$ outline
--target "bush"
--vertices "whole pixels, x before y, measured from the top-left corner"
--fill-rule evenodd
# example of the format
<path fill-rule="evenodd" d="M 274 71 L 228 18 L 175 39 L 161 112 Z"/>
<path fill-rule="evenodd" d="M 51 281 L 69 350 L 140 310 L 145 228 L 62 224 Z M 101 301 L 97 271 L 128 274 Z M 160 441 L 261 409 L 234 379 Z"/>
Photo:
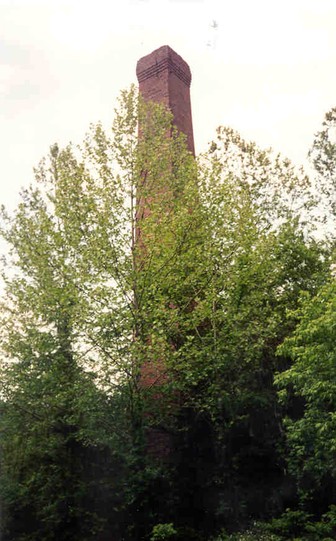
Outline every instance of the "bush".
<path fill-rule="evenodd" d="M 174 541 L 186 541 L 204 541 L 204 536 L 198 531 L 190 527 L 186 526 L 184 527 L 179 527 L 177 530 L 177 534 L 175 539 L 174 537 Z"/>
<path fill-rule="evenodd" d="M 153 527 L 152 532 L 150 539 L 150 541 L 161 541 L 172 540 L 176 536 L 177 532 L 173 525 L 173 523 L 161 523 L 163 524 L 158 524 Z"/>
<path fill-rule="evenodd" d="M 204 541 L 204 536 L 199 532 L 192 528 L 187 526 L 179 527 L 176 530 L 173 523 L 160 523 L 153 527 L 151 536 L 149 541 L 167 541 L 165 540 L 174 541 Z"/>
<path fill-rule="evenodd" d="M 282 541 L 281 538 L 272 533 L 268 532 L 264 532 L 258 529 L 254 529 L 252 530 L 246 530 L 245 532 L 241 532 L 232 534 L 227 534 L 224 532 L 214 539 L 212 541 Z"/>
<path fill-rule="evenodd" d="M 319 520 L 313 521 L 311 515 L 301 510 L 294 510 L 288 509 L 278 518 L 273 519 L 268 522 L 255 523 L 253 527 L 245 531 L 229 534 L 224 531 L 211 541 L 332 541 L 336 539 L 336 505 L 331 505 L 327 513 L 325 513 Z"/>
<path fill-rule="evenodd" d="M 269 524 L 265 525 L 265 529 L 271 533 L 279 535 L 281 539 L 299 539 L 302 534 L 306 531 L 307 524 L 312 516 L 303 511 L 287 509 L 280 517 L 275 519 L 271 520 Z"/>

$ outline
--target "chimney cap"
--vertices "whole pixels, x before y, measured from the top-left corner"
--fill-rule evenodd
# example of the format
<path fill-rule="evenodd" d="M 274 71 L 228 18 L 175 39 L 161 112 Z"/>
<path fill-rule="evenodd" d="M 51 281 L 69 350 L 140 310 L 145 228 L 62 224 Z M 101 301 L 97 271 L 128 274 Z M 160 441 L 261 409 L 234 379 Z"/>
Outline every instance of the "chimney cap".
<path fill-rule="evenodd" d="M 189 67 L 182 57 L 175 52 L 170 46 L 164 45 L 143 57 L 137 62 L 136 72 L 139 83 L 156 75 L 165 70 L 169 70 L 170 73 L 173 73 L 189 87 L 191 83 L 191 72 Z"/>

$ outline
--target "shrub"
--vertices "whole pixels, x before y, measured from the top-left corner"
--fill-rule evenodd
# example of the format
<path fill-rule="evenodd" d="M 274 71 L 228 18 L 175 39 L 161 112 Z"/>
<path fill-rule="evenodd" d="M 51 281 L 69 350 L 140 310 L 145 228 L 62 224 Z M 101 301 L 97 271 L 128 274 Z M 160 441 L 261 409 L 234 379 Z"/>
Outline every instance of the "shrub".
<path fill-rule="evenodd" d="M 174 538 L 177 532 L 173 525 L 173 523 L 161 523 L 163 524 L 158 524 L 153 527 L 152 532 L 150 539 L 150 541 L 163 541 L 170 540 Z"/>
<path fill-rule="evenodd" d="M 268 532 L 263 532 L 258 529 L 252 529 L 254 530 L 249 530 L 242 532 L 231 534 L 227 534 L 224 532 L 214 539 L 212 541 L 282 541 L 279 537 L 272 533 Z"/>

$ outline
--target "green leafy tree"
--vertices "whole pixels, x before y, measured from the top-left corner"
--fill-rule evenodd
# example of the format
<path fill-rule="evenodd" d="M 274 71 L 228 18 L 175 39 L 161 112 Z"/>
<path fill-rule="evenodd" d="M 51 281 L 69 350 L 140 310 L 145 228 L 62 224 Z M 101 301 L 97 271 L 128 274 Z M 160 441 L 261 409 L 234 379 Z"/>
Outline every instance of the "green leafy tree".
<path fill-rule="evenodd" d="M 184 136 L 175 131 L 171 114 L 160 105 L 141 103 L 134 90 L 123 92 L 111 131 L 104 131 L 101 125 L 93 126 L 80 148 L 52 146 L 50 155 L 36 170 L 37 184 L 22 193 L 22 201 L 12 217 L 2 212 L 2 234 L 11 248 L 4 276 L 6 291 L 2 308 L 1 342 L 2 356 L 1 474 L 7 540 L 108 539 L 113 535 L 130 539 L 146 539 L 155 524 L 171 524 L 200 530 L 215 527 L 217 521 L 236 523 L 261 508 L 271 491 L 256 484 L 260 471 L 266 468 L 274 486 L 282 470 L 281 458 L 275 449 L 282 435 L 273 375 L 283 361 L 275 356 L 276 348 L 295 326 L 296 316 L 286 319 L 286 311 L 296 309 L 301 291 L 316 292 L 326 271 L 321 246 L 302 230 L 312 201 L 308 179 L 288 162 L 243 140 L 234 131 L 222 128 L 208 152 L 197 164 L 186 148 Z M 149 453 L 150 433 L 168 434 L 173 456 L 168 464 Z M 181 516 L 190 518 L 181 524 Z"/>
<path fill-rule="evenodd" d="M 75 219 L 89 202 L 84 200 L 81 208 L 76 207 L 76 183 L 83 182 L 81 166 L 75 161 L 69 149 L 60 152 L 53 146 L 50 157 L 50 170 L 44 170 L 42 164 L 37 175 L 43 187 L 27 189 L 22 195 L 22 201 L 12 219 L 3 211 L 3 234 L 10 246 L 10 255 L 14 264 L 11 271 L 4 274 L 6 293 L 2 306 L 2 413 L 1 417 L 2 475 L 2 487 L 6 522 L 5 539 L 30 539 L 33 534 L 40 539 L 87 539 L 94 533 L 100 532 L 105 519 L 93 498 L 99 487 L 100 466 L 94 464 L 97 444 L 105 445 L 102 436 L 94 427 L 102 422 L 108 407 L 107 401 L 94 385 L 94 374 L 90 373 L 90 362 L 95 362 L 94 352 L 85 340 L 84 323 L 88 311 L 86 299 L 81 288 L 85 280 L 85 256 L 88 246 L 79 247 L 82 239 L 76 228 Z M 65 213 L 66 200 L 72 210 Z M 83 227 L 90 227 L 89 221 L 83 220 Z"/>
<path fill-rule="evenodd" d="M 333 227 L 335 215 L 335 159 L 336 155 L 335 124 L 335 109 L 331 109 L 326 115 L 321 129 L 316 135 L 309 155 L 318 175 L 316 180 L 320 198 L 318 209 L 326 226 L 326 261 L 329 267 L 329 271 L 318 290 L 302 296 L 298 309 L 288 315 L 297 319 L 298 324 L 293 333 L 284 342 L 279 349 L 280 354 L 291 359 L 291 366 L 276 377 L 276 382 L 280 389 L 280 395 L 287 409 L 286 430 L 288 449 L 288 466 L 291 473 L 297 481 L 301 500 L 315 513 L 323 513 L 334 500 L 335 468 L 333 461 L 335 428 L 333 424 L 333 412 L 335 404 L 334 371 L 335 352 L 334 347 L 335 278 L 334 267 L 334 234 Z"/>
<path fill-rule="evenodd" d="M 310 159 L 318 175 L 316 182 L 316 187 L 320 195 L 321 210 L 325 220 L 329 225 L 329 230 L 332 234 L 336 212 L 336 120 L 336 108 L 331 108 L 326 114 L 320 131 L 316 133 L 312 147 L 309 152 Z"/>
<path fill-rule="evenodd" d="M 2 351 L 2 495 L 7 520 L 4 534 L 7 538 L 30 539 L 32 535 L 41 539 L 91 539 L 106 535 L 106 521 L 111 526 L 111 516 L 106 515 L 106 507 L 139 506 L 141 483 L 161 474 L 146 465 L 146 425 L 160 425 L 168 415 L 164 408 L 153 408 L 157 387 L 143 383 L 141 374 L 144 364 L 154 363 L 164 367 L 171 348 L 162 340 L 163 313 L 169 308 L 159 292 L 153 297 L 155 283 L 151 284 L 152 276 L 159 273 L 161 264 L 176 251 L 174 224 L 177 200 L 181 220 L 187 213 L 182 203 L 189 176 L 195 181 L 195 163 L 185 148 L 184 140 L 172 128 L 172 115 L 158 106 L 138 105 L 135 90 L 123 93 L 111 134 L 105 133 L 100 125 L 93 126 L 80 149 L 69 146 L 62 151 L 54 144 L 47 160 L 43 160 L 36 171 L 37 184 L 23 192 L 21 202 L 13 217 L 2 211 L 2 234 L 11 249 L 4 271 L 5 295 L 2 305 L 1 347 Z M 123 491 L 121 503 L 112 488 L 118 484 L 111 472 L 111 460 L 115 469 L 133 470 L 128 489 Z M 148 217 L 142 221 L 139 215 L 141 197 L 145 200 Z M 102 460 L 108 465 L 105 477 L 101 478 L 99 465 Z M 185 240 L 180 223 L 179 250 L 183 250 Z M 138 142 L 139 116 L 143 134 Z M 105 485 L 106 494 L 96 497 Z M 161 404 L 165 403 L 166 390 L 161 396 Z M 172 137 L 167 138 L 167 130 L 172 130 Z"/>
<path fill-rule="evenodd" d="M 272 491 L 282 477 L 283 457 L 276 450 L 281 440 L 281 416 L 273 383 L 273 375 L 283 361 L 276 357 L 276 348 L 294 327 L 297 320 L 286 318 L 287 310 L 296 307 L 302 290 L 314 292 L 323 281 L 327 267 L 323 260 L 324 248 L 312 238 L 308 227 L 303 231 L 307 211 L 313 204 L 308 177 L 296 171 L 289 162 L 244 141 L 232 130 L 221 129 L 199 168 L 197 211 L 189 212 L 189 217 L 199 220 L 194 239 L 190 247 L 189 266 L 182 255 L 180 259 L 181 267 L 173 262 L 168 281 L 158 282 L 154 291 L 168 291 L 165 296 L 173 301 L 171 310 L 166 312 L 165 343 L 173 342 L 176 346 L 172 352 L 169 367 L 175 376 L 172 380 L 182 395 L 182 445 L 186 446 L 178 479 L 184 479 L 185 492 L 182 500 L 197 509 L 199 524 L 213 521 L 214 508 L 201 507 L 196 495 L 202 492 L 205 500 L 212 497 L 214 483 L 217 488 L 217 515 L 220 519 L 233 522 L 249 513 L 258 497 L 261 508 L 265 499 L 277 506 L 279 501 Z M 258 483 L 265 477 L 265 470 L 270 481 L 268 488 Z M 187 269 L 189 275 L 183 276 L 180 269 Z M 195 470 L 200 472 L 195 486 Z"/>
<path fill-rule="evenodd" d="M 301 414 L 293 418 L 289 417 L 286 424 L 289 449 L 289 464 L 290 470 L 298 480 L 303 498 L 309 498 L 317 492 L 325 493 L 323 485 L 331 486 L 335 481 L 336 464 L 335 459 L 335 402 L 336 398 L 335 365 L 336 355 L 335 342 L 336 286 L 334 277 L 318 291 L 317 295 L 312 298 L 308 295 L 302 299 L 302 304 L 296 315 L 300 321 L 292 336 L 287 338 L 279 350 L 281 354 L 290 356 L 293 361 L 292 367 L 277 376 L 276 383 L 280 386 L 283 400 L 294 395 L 302 400 Z M 332 490 L 328 496 L 332 497 Z"/>

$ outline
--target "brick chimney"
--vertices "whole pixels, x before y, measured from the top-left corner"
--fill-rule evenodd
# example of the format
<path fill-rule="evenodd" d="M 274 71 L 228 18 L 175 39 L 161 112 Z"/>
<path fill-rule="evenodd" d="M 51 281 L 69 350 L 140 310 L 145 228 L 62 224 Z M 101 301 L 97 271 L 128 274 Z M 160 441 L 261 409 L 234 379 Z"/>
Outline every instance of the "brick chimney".
<path fill-rule="evenodd" d="M 171 110 L 175 126 L 187 136 L 187 145 L 190 152 L 195 156 L 193 133 L 190 95 L 191 73 L 189 66 L 180 56 L 169 47 L 165 45 L 139 60 L 137 64 L 136 72 L 139 83 L 139 91 L 145 101 L 151 101 L 164 104 Z M 147 429 L 147 452 L 152 458 L 162 461 L 170 460 L 172 449 L 172 439 L 170 433 L 162 426 L 153 427 Z M 167 381 L 166 371 L 161 359 L 149 359 L 141 366 L 140 383 L 144 388 L 155 389 L 154 394 L 156 400 L 160 403 L 160 386 Z M 142 199 L 140 194 L 137 203 L 137 227 L 136 236 L 141 248 L 145 249 L 145 243 L 141 237 L 141 220 L 148 215 L 149 211 L 146 205 L 146 199 Z"/>
<path fill-rule="evenodd" d="M 174 51 L 167 44 L 157 49 L 148 55 L 140 59 L 137 64 L 136 72 L 139 83 L 139 90 L 145 101 L 152 101 L 165 104 L 170 109 L 173 114 L 175 126 L 182 132 L 186 134 L 188 147 L 191 153 L 195 155 L 192 120 L 190 94 L 191 72 L 187 63 Z"/>

